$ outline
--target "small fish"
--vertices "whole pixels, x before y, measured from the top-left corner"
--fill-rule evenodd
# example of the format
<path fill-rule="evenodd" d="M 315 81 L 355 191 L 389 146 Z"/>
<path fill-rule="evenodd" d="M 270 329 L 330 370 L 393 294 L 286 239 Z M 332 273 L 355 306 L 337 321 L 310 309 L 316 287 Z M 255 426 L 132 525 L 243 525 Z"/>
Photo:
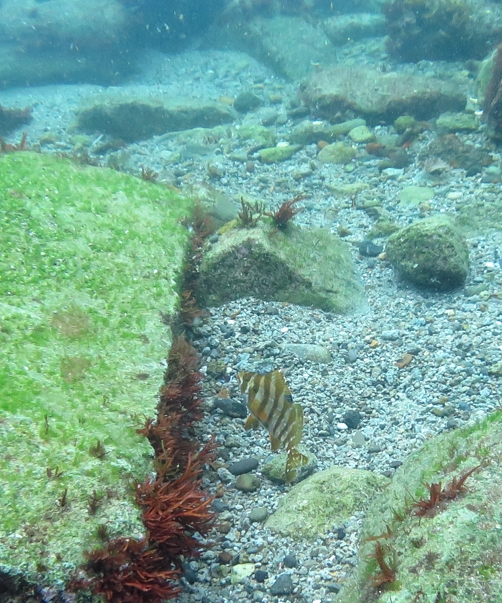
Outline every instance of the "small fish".
<path fill-rule="evenodd" d="M 300 404 L 293 404 L 291 392 L 280 371 L 276 370 L 265 374 L 259 374 L 251 372 L 238 372 L 241 392 L 248 394 L 247 406 L 251 414 L 247 419 L 244 426 L 246 430 L 257 427 L 260 423 L 269 433 L 272 451 L 276 451 L 281 448 L 285 448 L 288 453 L 286 465 L 286 482 L 292 482 L 298 468 L 308 463 L 308 458 L 299 452 L 296 448 L 302 438 L 303 422 L 303 410 Z"/>

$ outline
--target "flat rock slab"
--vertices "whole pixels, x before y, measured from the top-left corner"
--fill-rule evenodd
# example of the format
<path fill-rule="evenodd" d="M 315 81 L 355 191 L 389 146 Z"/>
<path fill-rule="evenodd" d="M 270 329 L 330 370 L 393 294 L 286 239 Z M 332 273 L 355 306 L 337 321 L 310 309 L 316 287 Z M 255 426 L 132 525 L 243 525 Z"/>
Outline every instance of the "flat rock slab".
<path fill-rule="evenodd" d="M 373 69 L 354 66 L 336 65 L 314 74 L 303 88 L 302 95 L 304 101 L 316 115 L 328 119 L 351 117 L 355 114 L 365 118 L 371 123 L 391 122 L 401 115 L 407 114 L 419 119 L 428 119 L 447 111 L 463 111 L 466 101 L 466 95 L 453 86 L 434 78 L 414 76 L 403 73 L 382 73 Z"/>
<path fill-rule="evenodd" d="M 363 290 L 353 265 L 350 253 L 345 243 L 327 230 L 315 228 L 303 229 L 291 226 L 284 233 L 266 225 L 253 228 L 234 228 L 222 234 L 217 242 L 207 249 L 200 266 L 197 296 L 201 302 L 209 306 L 222 304 L 228 301 L 250 296 L 269 301 L 282 301 L 319 308 L 328 311 L 343 313 L 362 309 L 366 306 Z"/>
<path fill-rule="evenodd" d="M 0 242 L 0 344 L 2 351 L 0 373 L 0 583 L 13 585 L 25 582 L 61 588 L 83 561 L 83 552 L 102 545 L 96 533 L 98 525 L 106 525 L 110 537 L 139 536 L 143 529 L 130 487 L 132 480 L 142 481 L 152 467 L 152 450 L 146 438 L 135 433 L 148 417 L 155 417 L 158 391 L 162 382 L 170 335 L 160 320 L 160 312 L 172 312 L 176 304 L 175 284 L 182 265 L 188 236 L 180 221 L 190 212 L 190 202 L 156 185 L 111 170 L 79 167 L 68 161 L 32 153 L 14 153 L 0 157 L 0 213 L 3 233 Z M 90 499 L 97 499 L 95 514 L 91 512 Z"/>
<path fill-rule="evenodd" d="M 147 89 L 143 93 L 125 88 L 120 90 L 111 90 L 88 99 L 79 111 L 77 117 L 77 126 L 84 131 L 102 133 L 131 142 L 170 132 L 199 128 L 209 128 L 234 121 L 236 114 L 228 105 L 211 101 L 162 97 L 158 95 L 158 88 L 154 95 Z"/>

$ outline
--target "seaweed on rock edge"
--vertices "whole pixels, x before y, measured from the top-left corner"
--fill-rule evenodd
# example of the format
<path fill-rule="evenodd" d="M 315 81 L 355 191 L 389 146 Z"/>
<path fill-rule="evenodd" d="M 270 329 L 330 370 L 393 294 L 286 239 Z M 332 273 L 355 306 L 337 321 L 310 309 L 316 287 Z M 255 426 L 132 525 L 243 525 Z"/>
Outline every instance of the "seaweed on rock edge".
<path fill-rule="evenodd" d="M 156 476 L 135 486 L 135 496 L 146 530 L 146 536 L 140 539 L 119 538 L 106 542 L 102 548 L 86 553 L 87 561 L 80 574 L 70 582 L 69 589 L 73 591 L 89 591 L 94 595 L 101 595 L 106 603 L 156 603 L 176 597 L 180 591 L 178 582 L 182 575 L 182 558 L 197 556 L 206 545 L 198 537 L 207 535 L 215 518 L 210 508 L 213 499 L 201 486 L 201 476 L 204 465 L 212 460 L 215 446 L 212 441 L 201 447 L 193 437 L 192 429 L 195 422 L 202 418 L 200 391 L 201 374 L 194 370 L 196 352 L 191 346 L 178 338 L 170 354 L 178 354 L 176 364 L 189 367 L 181 378 L 179 371 L 165 384 L 159 403 L 159 412 L 156 421 L 148 420 L 144 428 L 137 430 L 148 438 L 154 448 L 156 459 Z"/>

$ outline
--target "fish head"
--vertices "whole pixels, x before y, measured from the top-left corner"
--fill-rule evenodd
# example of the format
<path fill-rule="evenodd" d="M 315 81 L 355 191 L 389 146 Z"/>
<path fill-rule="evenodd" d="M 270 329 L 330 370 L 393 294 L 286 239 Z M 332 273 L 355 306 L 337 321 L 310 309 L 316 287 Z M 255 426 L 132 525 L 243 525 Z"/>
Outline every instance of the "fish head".
<path fill-rule="evenodd" d="M 249 371 L 241 371 L 237 373 L 237 377 L 240 383 L 240 389 L 241 393 L 246 393 L 251 386 L 253 377 L 257 374 Z"/>

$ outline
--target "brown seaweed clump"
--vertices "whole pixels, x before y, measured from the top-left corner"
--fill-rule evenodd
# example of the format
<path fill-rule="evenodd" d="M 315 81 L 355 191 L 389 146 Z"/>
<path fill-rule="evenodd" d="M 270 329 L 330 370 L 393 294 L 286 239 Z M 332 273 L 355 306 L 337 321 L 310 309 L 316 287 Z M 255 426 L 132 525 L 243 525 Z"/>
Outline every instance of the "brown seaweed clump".
<path fill-rule="evenodd" d="M 213 459 L 214 445 L 212 441 L 201 447 L 193 433 L 194 424 L 202 418 L 200 387 L 201 374 L 197 370 L 197 354 L 182 336 L 172 344 L 164 386 L 161 390 L 157 420 L 148 420 L 143 429 L 136 430 L 147 437 L 153 447 L 156 458 L 156 475 L 135 486 L 135 494 L 147 535 L 142 538 L 116 538 L 105 543 L 103 547 L 88 553 L 83 573 L 69 585 L 72 591 L 87 591 L 102 597 L 106 603 L 158 603 L 175 597 L 180 593 L 179 580 L 183 574 L 182 560 L 197 556 L 206 545 L 201 540 L 211 529 L 214 517 L 210 506 L 213 499 L 201 486 L 203 466 Z"/>

